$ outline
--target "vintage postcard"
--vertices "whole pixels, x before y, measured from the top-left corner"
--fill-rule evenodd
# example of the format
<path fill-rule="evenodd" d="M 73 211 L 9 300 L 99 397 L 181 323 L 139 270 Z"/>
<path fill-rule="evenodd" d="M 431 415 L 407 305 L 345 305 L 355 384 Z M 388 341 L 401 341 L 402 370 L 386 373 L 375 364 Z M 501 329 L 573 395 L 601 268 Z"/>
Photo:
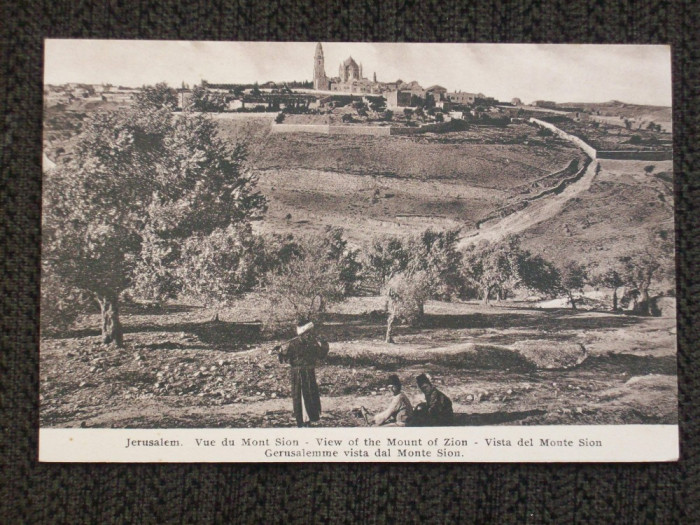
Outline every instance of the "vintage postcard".
<path fill-rule="evenodd" d="M 666 46 L 606 45 L 518 45 L 47 40 L 45 44 L 39 460 L 51 462 L 588 462 L 671 461 L 678 459 L 674 219 L 670 48 Z"/>

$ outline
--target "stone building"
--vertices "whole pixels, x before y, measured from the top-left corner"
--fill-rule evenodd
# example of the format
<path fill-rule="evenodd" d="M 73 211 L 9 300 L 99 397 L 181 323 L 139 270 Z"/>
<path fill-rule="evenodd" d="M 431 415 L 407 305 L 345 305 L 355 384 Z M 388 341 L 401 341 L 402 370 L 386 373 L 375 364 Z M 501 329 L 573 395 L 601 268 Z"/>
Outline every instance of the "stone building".
<path fill-rule="evenodd" d="M 338 76 L 330 78 L 326 76 L 323 51 L 321 43 L 317 43 L 314 59 L 314 70 L 313 83 L 314 89 L 322 91 L 332 91 L 346 93 L 373 94 L 380 94 L 397 88 L 396 84 L 390 83 L 378 82 L 375 71 L 371 80 L 363 76 L 362 63 L 358 64 L 351 56 L 339 65 Z"/>
<path fill-rule="evenodd" d="M 350 57 L 340 64 L 339 69 L 339 78 L 341 83 L 347 83 L 355 81 L 365 80 L 362 75 L 362 66 L 357 64 L 353 58 Z"/>
<path fill-rule="evenodd" d="M 445 93 L 445 97 L 451 102 L 456 105 L 472 105 L 476 103 L 477 98 L 481 98 L 479 94 L 464 92 L 451 92 Z"/>
<path fill-rule="evenodd" d="M 330 84 L 329 80 L 326 76 L 325 72 L 324 57 L 321 42 L 317 43 L 314 60 L 313 86 L 315 90 L 327 90 L 330 88 Z"/>
<path fill-rule="evenodd" d="M 552 101 L 542 100 L 537 100 L 532 103 L 533 106 L 543 108 L 551 109 L 555 109 L 557 106 L 556 102 Z"/>
<path fill-rule="evenodd" d="M 391 91 L 386 94 L 387 106 L 389 108 L 412 107 L 412 95 L 410 91 L 394 90 L 396 91 Z"/>

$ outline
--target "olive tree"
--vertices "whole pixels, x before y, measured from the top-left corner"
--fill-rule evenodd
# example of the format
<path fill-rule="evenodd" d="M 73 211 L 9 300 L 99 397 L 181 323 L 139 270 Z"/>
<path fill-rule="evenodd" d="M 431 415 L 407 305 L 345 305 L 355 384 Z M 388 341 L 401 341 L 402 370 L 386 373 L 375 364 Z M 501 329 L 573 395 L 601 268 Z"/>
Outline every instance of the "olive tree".
<path fill-rule="evenodd" d="M 424 271 L 419 271 L 411 274 L 405 273 L 399 273 L 393 276 L 385 286 L 384 292 L 387 298 L 388 311 L 385 343 L 394 343 L 393 334 L 393 324 L 398 319 L 402 319 L 412 326 L 420 323 L 423 317 L 424 307 L 425 302 L 430 298 L 432 285 L 429 275 Z"/>
<path fill-rule="evenodd" d="M 101 307 L 103 343 L 123 344 L 123 333 L 119 317 L 119 295 L 134 284 L 157 295 L 175 293 L 182 281 L 176 280 L 186 240 L 194 236 L 201 238 L 232 225 L 243 225 L 265 211 L 265 199 L 255 188 L 255 179 L 245 168 L 245 149 L 239 146 L 231 147 L 219 139 L 214 122 L 204 117 L 184 116 L 174 117 L 169 109 L 142 108 L 137 111 L 100 112 L 87 119 L 69 162 L 48 173 L 44 182 L 44 211 L 43 216 L 44 264 L 69 286 L 90 293 Z"/>
<path fill-rule="evenodd" d="M 639 299 L 636 304 L 635 310 L 644 315 L 650 315 L 650 291 L 655 284 L 665 277 L 673 275 L 673 236 L 671 232 L 662 230 L 650 232 L 645 243 L 640 243 L 640 247 L 619 258 L 621 266 L 620 275 L 625 284 L 638 294 Z"/>
<path fill-rule="evenodd" d="M 304 319 L 321 320 L 328 306 L 343 299 L 358 279 L 360 267 L 357 261 L 357 252 L 348 248 L 340 229 L 328 228 L 319 234 L 294 237 L 268 239 L 264 257 L 268 272 L 262 284 L 263 291 L 268 302 L 267 317 L 264 321 L 267 328 L 274 329 L 286 324 Z"/>
<path fill-rule="evenodd" d="M 176 90 L 170 87 L 165 83 L 158 83 L 154 85 L 143 86 L 139 92 L 135 94 L 135 103 L 138 109 L 142 110 L 161 109 L 166 108 L 171 110 L 177 107 L 178 103 Z"/>
<path fill-rule="evenodd" d="M 585 265 L 579 263 L 570 259 L 569 261 L 562 261 L 557 268 L 559 275 L 559 288 L 567 297 L 573 311 L 577 311 L 575 292 L 581 292 L 588 281 L 588 271 Z"/>
<path fill-rule="evenodd" d="M 457 229 L 441 231 L 429 229 L 409 238 L 403 245 L 396 240 L 387 239 L 379 240 L 379 246 L 383 249 L 375 251 L 377 266 L 383 273 L 385 280 L 382 292 L 386 299 L 387 321 L 386 342 L 393 342 L 392 332 L 394 322 L 400 318 L 413 325 L 419 324 L 423 319 L 425 302 L 431 298 L 448 299 L 455 294 L 460 284 L 459 271 L 460 255 L 456 248 L 459 233 Z"/>
<path fill-rule="evenodd" d="M 591 282 L 593 284 L 612 289 L 612 311 L 618 311 L 618 289 L 626 284 L 623 277 L 624 269 L 619 265 L 613 265 L 608 267 L 592 272 L 590 276 Z"/>
<path fill-rule="evenodd" d="M 519 261 L 520 251 L 518 238 L 513 235 L 499 242 L 484 241 L 468 247 L 464 253 L 462 263 L 462 275 L 465 281 L 479 290 L 484 305 L 489 305 L 492 295 L 497 292 L 501 298 L 506 288 L 514 287 L 519 279 Z"/>

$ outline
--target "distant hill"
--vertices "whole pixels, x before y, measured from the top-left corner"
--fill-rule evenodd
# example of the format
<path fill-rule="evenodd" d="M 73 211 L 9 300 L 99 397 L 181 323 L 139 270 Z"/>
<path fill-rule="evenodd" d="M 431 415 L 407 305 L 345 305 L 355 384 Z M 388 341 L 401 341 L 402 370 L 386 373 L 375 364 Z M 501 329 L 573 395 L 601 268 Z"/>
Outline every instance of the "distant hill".
<path fill-rule="evenodd" d="M 589 113 L 599 114 L 602 117 L 612 117 L 632 120 L 636 122 L 635 128 L 640 127 L 645 127 L 650 121 L 661 125 L 663 129 L 670 131 L 672 127 L 672 108 L 665 106 L 657 106 L 630 104 L 615 100 L 603 103 L 583 103 L 573 102 L 557 104 L 557 109 L 572 108 L 580 108 Z"/>

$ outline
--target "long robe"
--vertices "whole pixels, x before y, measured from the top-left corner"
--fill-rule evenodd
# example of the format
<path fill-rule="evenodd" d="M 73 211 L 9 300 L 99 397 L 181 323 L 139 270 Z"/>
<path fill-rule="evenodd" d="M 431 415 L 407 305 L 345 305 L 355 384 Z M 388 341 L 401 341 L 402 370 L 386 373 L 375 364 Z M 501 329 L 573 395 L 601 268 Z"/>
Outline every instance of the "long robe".
<path fill-rule="evenodd" d="M 315 373 L 317 362 L 325 358 L 329 350 L 328 342 L 321 342 L 313 336 L 307 339 L 297 339 L 291 342 L 285 351 L 281 352 L 279 356 L 280 362 L 286 362 L 290 364 L 290 376 L 293 405 L 293 413 L 298 426 L 302 426 L 307 422 L 314 422 L 319 420 L 321 412 L 321 401 Z"/>

